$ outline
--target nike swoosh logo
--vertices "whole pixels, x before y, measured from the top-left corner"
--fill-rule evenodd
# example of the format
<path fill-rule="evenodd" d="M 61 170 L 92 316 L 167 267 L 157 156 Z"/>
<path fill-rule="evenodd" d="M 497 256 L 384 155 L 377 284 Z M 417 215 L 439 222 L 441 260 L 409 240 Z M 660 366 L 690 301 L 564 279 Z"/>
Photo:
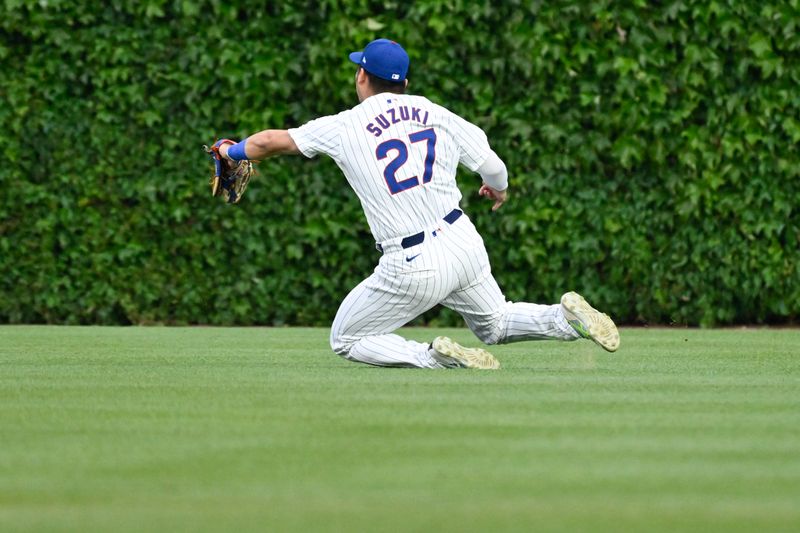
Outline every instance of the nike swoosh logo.
<path fill-rule="evenodd" d="M 410 257 L 406 257 L 406 261 L 409 262 L 410 262 L 416 258 L 417 257 L 421 255 L 421 253 L 419 253 L 415 255 Z"/>

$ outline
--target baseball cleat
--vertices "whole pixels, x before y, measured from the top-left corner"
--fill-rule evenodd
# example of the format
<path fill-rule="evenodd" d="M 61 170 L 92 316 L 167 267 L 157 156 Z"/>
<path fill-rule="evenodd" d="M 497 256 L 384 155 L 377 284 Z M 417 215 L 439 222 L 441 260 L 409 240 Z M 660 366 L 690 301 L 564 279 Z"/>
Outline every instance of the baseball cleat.
<path fill-rule="evenodd" d="M 500 363 L 492 354 L 485 350 L 480 348 L 470 348 L 462 346 L 449 338 L 440 336 L 435 338 L 431 345 L 434 359 L 441 364 L 447 367 L 459 367 L 479 369 L 496 369 L 500 368 Z"/>
<path fill-rule="evenodd" d="M 620 342 L 619 334 L 616 326 L 609 316 L 591 307 L 582 296 L 574 292 L 568 292 L 561 297 L 561 304 L 566 320 L 582 337 L 592 340 L 606 350 L 612 353 L 618 349 Z"/>

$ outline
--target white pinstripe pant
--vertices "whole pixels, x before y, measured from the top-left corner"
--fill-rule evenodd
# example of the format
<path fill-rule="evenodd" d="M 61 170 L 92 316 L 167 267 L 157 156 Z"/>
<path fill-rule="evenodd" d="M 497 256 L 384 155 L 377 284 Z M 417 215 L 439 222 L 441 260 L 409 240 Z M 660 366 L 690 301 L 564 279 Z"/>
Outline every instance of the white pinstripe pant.
<path fill-rule="evenodd" d="M 470 329 L 486 344 L 493 344 L 542 339 L 574 340 L 579 336 L 564 318 L 560 304 L 548 305 L 507 302 L 492 274 L 488 256 L 482 239 L 465 213 L 451 225 L 441 220 L 439 226 L 426 230 L 424 242 L 404 250 L 400 245 L 400 238 L 381 243 L 384 252 L 373 274 L 353 289 L 342 303 L 333 322 L 330 339 L 333 350 L 347 359 L 374 365 L 433 368 L 440 367 L 429 355 L 428 344 L 408 340 L 391 333 L 439 303 L 462 315 Z"/>

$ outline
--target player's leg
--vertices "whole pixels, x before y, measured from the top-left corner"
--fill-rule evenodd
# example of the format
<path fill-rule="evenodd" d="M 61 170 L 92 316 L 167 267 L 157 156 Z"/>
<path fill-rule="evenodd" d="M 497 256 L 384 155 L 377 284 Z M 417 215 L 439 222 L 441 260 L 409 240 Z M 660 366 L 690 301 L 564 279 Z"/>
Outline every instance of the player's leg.
<path fill-rule="evenodd" d="M 560 304 L 548 305 L 506 301 L 496 281 L 489 271 L 468 288 L 456 291 L 447 297 L 442 303 L 461 314 L 470 328 L 480 339 L 488 344 L 508 343 L 529 340 L 557 339 L 562 340 L 575 340 L 581 337 L 592 340 L 606 350 L 612 352 L 618 349 L 620 341 L 618 330 L 609 316 L 595 310 L 578 293 L 570 292 L 563 295 Z"/>
<path fill-rule="evenodd" d="M 581 336 L 569 323 L 560 304 L 548 305 L 507 301 L 490 271 L 487 270 L 470 285 L 449 295 L 442 303 L 462 315 L 468 326 L 480 340 L 488 344 L 496 344 L 532 340 L 556 339 L 561 340 L 576 340 Z"/>
<path fill-rule="evenodd" d="M 351 360 L 379 366 L 402 366 L 428 368 L 464 368 L 494 369 L 499 367 L 497 360 L 485 350 L 463 347 L 444 337 L 434 339 L 432 345 L 404 339 L 392 332 L 437 304 L 459 284 L 459 277 L 449 260 L 449 255 L 436 235 L 439 230 L 430 232 L 423 242 L 408 249 L 397 249 L 383 255 L 373 275 L 353 289 L 340 306 L 331 330 L 331 345 L 336 353 Z"/>
<path fill-rule="evenodd" d="M 444 368 L 431 352 L 428 344 L 405 339 L 393 332 L 435 305 L 448 289 L 438 289 L 442 281 L 433 270 L 393 272 L 394 276 L 386 276 L 380 265 L 374 274 L 362 282 L 350 292 L 341 305 L 333 322 L 330 339 L 332 349 L 338 354 L 350 360 L 378 366 L 431 368 Z"/>
<path fill-rule="evenodd" d="M 461 286 L 443 300 L 444 305 L 460 313 L 472 331 L 483 341 L 489 344 L 548 339 L 575 340 L 582 336 L 594 339 L 605 348 L 613 352 L 620 340 L 611 319 L 595 311 L 576 293 L 567 293 L 560 304 L 548 305 L 507 301 L 491 273 L 490 263 L 482 240 L 470 221 L 464 217 L 464 221 L 457 224 L 448 239 L 443 239 L 454 262 L 458 264 Z"/>

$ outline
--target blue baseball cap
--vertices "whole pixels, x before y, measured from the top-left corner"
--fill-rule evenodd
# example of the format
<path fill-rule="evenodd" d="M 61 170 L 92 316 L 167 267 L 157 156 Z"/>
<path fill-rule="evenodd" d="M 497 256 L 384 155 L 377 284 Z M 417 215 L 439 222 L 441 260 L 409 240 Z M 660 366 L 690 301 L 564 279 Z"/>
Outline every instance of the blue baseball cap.
<path fill-rule="evenodd" d="M 349 55 L 349 59 L 363 68 L 368 72 L 378 77 L 391 82 L 401 82 L 405 80 L 408 71 L 409 63 L 408 55 L 401 45 L 396 42 L 386 39 L 378 39 L 369 43 L 362 52 L 354 52 Z"/>

